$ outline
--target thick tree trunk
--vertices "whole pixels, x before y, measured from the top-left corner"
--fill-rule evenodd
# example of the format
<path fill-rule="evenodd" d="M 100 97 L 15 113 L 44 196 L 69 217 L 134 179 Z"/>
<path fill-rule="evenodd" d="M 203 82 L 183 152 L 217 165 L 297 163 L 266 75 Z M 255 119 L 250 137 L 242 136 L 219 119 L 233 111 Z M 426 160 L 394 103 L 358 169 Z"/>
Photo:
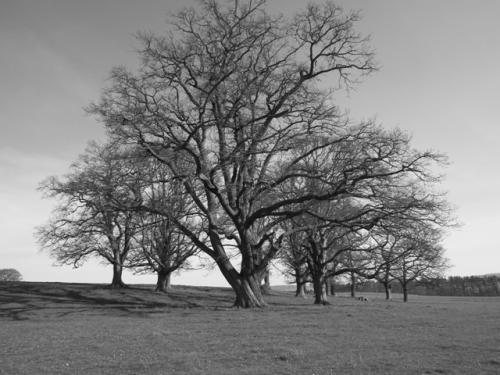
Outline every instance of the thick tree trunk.
<path fill-rule="evenodd" d="M 166 270 L 161 269 L 161 270 L 157 272 L 157 281 L 155 290 L 156 292 L 160 292 L 167 293 L 168 289 L 170 288 L 171 272 L 167 272 Z"/>
<path fill-rule="evenodd" d="M 324 283 L 321 277 L 316 276 L 316 277 L 312 275 L 313 281 L 313 285 L 314 293 L 315 297 L 314 304 L 318 304 L 327 305 L 329 304 L 324 288 Z"/>
<path fill-rule="evenodd" d="M 113 266 L 113 278 L 111 284 L 111 288 L 116 289 L 123 288 L 127 285 L 123 282 L 122 277 L 123 268 L 121 264 L 114 263 Z"/>
<path fill-rule="evenodd" d="M 296 284 L 296 288 L 295 297 L 299 297 L 304 298 L 306 297 L 304 288 L 304 284 L 303 284 L 299 282 L 297 283 Z"/>
<path fill-rule="evenodd" d="M 234 305 L 236 307 L 246 308 L 261 307 L 266 307 L 267 303 L 264 301 L 258 277 L 250 275 L 245 277 L 240 276 L 237 281 L 237 289 L 233 288 L 236 294 L 236 297 Z"/>
<path fill-rule="evenodd" d="M 386 298 L 386 300 L 391 300 L 392 298 L 392 287 L 388 282 L 384 282 L 383 284 L 384 286 Z"/>
<path fill-rule="evenodd" d="M 234 307 L 245 308 L 266 307 L 267 305 L 263 298 L 260 285 L 261 277 L 258 275 L 244 275 L 237 272 L 228 259 L 217 258 L 216 261 L 221 272 L 232 288 L 235 293 L 235 298 Z"/>
<path fill-rule="evenodd" d="M 295 280 L 296 288 L 295 297 L 298 297 L 305 298 L 306 295 L 305 290 L 305 284 L 301 274 L 300 269 L 295 269 Z"/>

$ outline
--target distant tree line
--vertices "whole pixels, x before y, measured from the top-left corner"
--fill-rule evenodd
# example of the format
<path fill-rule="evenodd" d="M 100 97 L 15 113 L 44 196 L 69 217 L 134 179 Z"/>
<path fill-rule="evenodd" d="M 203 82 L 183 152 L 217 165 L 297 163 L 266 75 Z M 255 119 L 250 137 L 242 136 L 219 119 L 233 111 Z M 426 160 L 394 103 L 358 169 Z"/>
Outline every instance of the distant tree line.
<path fill-rule="evenodd" d="M 172 272 L 189 267 L 188 258 L 201 253 L 216 265 L 235 293 L 235 307 L 264 307 L 270 263 L 278 261 L 297 285 L 298 296 L 306 282 L 313 285 L 315 304 L 327 304 L 326 289 L 338 277 L 378 279 L 387 288 L 396 279 L 407 295 L 409 285 L 416 280 L 441 274 L 447 264 L 442 243 L 444 229 L 454 224 L 445 195 L 437 190 L 446 157 L 436 152 L 415 150 L 407 133 L 399 129 L 387 130 L 372 121 L 353 122 L 334 102 L 341 89 L 353 87 L 360 77 L 378 69 L 367 40 L 353 28 L 360 16 L 355 12 L 346 12 L 331 2 L 309 5 L 292 19 L 267 14 L 264 1 L 237 2 L 227 5 L 207 0 L 197 9 L 185 9 L 172 18 L 170 35 L 139 34 L 141 66 L 135 73 L 122 67 L 114 68 L 100 100 L 87 108 L 105 126 L 109 138 L 102 144 L 92 143 L 64 177 L 49 177 L 39 187 L 46 196 L 59 201 L 49 222 L 38 230 L 39 243 L 61 264 L 81 265 L 90 257 L 97 257 L 113 266 L 112 287 L 123 287 L 122 271 L 127 268 L 140 272 L 154 272 L 158 275 L 157 290 L 166 290 Z M 334 83 L 328 88 L 319 82 Z"/>
<path fill-rule="evenodd" d="M 500 276 L 494 275 L 488 276 L 451 276 L 447 278 L 440 277 L 414 281 L 410 282 L 407 289 L 416 295 L 453 296 L 500 296 Z M 385 292 L 384 286 L 379 282 L 372 280 L 364 280 L 358 282 L 355 287 L 356 292 L 370 292 L 381 293 Z M 351 283 L 345 282 L 338 283 L 336 291 L 344 293 L 351 292 Z M 403 293 L 403 288 L 398 282 L 391 286 L 393 293 Z"/>

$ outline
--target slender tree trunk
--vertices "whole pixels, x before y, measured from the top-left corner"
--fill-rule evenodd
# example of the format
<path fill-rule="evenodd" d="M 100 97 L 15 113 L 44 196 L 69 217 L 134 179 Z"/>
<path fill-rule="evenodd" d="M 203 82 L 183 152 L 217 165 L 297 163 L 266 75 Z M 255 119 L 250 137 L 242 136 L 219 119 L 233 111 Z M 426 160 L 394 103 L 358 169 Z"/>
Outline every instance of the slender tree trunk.
<path fill-rule="evenodd" d="M 157 281 L 155 290 L 156 292 L 160 292 L 167 293 L 168 289 L 170 288 L 171 272 L 169 272 L 163 269 L 161 269 L 161 270 L 157 272 Z"/>
<path fill-rule="evenodd" d="M 404 302 L 407 302 L 408 300 L 408 289 L 406 284 L 404 284 L 402 290 L 403 288 L 403 294 Z"/>
<path fill-rule="evenodd" d="M 386 298 L 386 300 L 391 300 L 392 298 L 392 287 L 389 282 L 384 282 L 383 284 L 384 286 Z"/>
<path fill-rule="evenodd" d="M 351 272 L 351 283 L 350 287 L 351 297 L 354 298 L 356 297 L 356 276 L 354 272 Z"/>
<path fill-rule="evenodd" d="M 296 288 L 295 297 L 298 297 L 305 298 L 305 285 L 301 276 L 300 272 L 296 270 L 295 273 L 295 280 Z"/>
<path fill-rule="evenodd" d="M 268 269 L 267 268 L 264 274 L 264 283 L 261 287 L 261 290 L 264 295 L 270 294 L 271 290 L 270 279 L 270 273 Z"/>
<path fill-rule="evenodd" d="M 115 263 L 113 265 L 113 278 L 111 284 L 111 288 L 116 289 L 123 288 L 127 285 L 123 282 L 122 277 L 123 268 L 121 264 Z"/>
<path fill-rule="evenodd" d="M 327 287 L 324 285 L 322 285 L 322 295 L 323 305 L 328 305 L 331 303 L 328 301 L 327 294 Z"/>
<path fill-rule="evenodd" d="M 329 290 L 328 285 L 329 287 L 328 283 L 329 283 L 328 279 L 325 279 L 324 282 L 324 292 L 327 297 L 329 294 Z"/>
<path fill-rule="evenodd" d="M 306 283 L 304 283 L 303 286 L 304 293 L 307 295 L 309 293 L 310 293 L 309 285 Z"/>
<path fill-rule="evenodd" d="M 333 296 L 337 295 L 336 294 L 335 287 L 335 278 L 333 277 L 332 276 L 329 280 L 330 295 Z"/>

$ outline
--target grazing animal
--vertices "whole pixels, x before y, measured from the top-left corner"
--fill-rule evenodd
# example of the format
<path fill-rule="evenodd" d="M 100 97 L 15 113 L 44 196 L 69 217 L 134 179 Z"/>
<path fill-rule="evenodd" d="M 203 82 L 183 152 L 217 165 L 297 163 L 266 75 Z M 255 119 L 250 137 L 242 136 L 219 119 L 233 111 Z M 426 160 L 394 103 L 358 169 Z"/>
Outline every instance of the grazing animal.
<path fill-rule="evenodd" d="M 364 301 L 365 302 L 369 301 L 368 298 L 364 297 L 358 297 L 357 299 L 360 301 Z"/>

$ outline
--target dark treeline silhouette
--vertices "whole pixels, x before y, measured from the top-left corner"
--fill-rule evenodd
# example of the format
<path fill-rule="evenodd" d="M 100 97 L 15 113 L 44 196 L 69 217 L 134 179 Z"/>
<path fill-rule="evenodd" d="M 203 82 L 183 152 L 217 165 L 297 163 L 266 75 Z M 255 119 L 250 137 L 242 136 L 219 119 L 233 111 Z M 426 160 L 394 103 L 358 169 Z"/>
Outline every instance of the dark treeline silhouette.
<path fill-rule="evenodd" d="M 500 275 L 486 275 L 484 276 L 451 276 L 447 278 L 434 278 L 411 282 L 408 288 L 412 294 L 421 295 L 450 296 L 500 296 Z M 371 280 L 360 282 L 356 285 L 356 291 L 361 292 L 371 292 L 384 293 L 384 287 L 381 283 Z M 343 293 L 351 293 L 351 283 L 338 283 L 335 291 Z M 398 283 L 391 283 L 392 293 L 402 293 L 402 286 Z"/>

